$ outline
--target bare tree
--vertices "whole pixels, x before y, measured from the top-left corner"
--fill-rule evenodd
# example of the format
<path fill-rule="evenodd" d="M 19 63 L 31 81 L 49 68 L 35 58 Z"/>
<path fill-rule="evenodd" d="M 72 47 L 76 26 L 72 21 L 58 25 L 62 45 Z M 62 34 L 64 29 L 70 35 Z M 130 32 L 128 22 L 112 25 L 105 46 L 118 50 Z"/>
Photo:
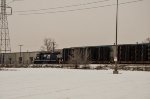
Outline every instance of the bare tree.
<path fill-rule="evenodd" d="M 150 37 L 148 37 L 147 39 L 146 37 L 146 42 L 149 43 L 150 43 Z"/>
<path fill-rule="evenodd" d="M 80 64 L 84 65 L 85 68 L 90 62 L 89 60 L 91 59 L 89 59 L 90 55 L 87 48 L 83 50 L 76 48 L 78 49 L 74 49 L 71 51 L 71 55 L 69 57 L 69 63 L 74 64 L 76 69 L 78 68 Z"/>
<path fill-rule="evenodd" d="M 56 46 L 56 42 L 51 38 L 45 38 L 43 41 L 44 45 L 43 43 L 43 46 L 41 46 L 41 50 L 44 51 L 50 51 L 48 52 L 54 51 L 54 50 Z"/>
<path fill-rule="evenodd" d="M 143 41 L 141 42 L 143 43 L 150 43 L 150 37 L 148 37 Z"/>
<path fill-rule="evenodd" d="M 90 63 L 90 53 L 88 49 L 89 48 L 86 48 L 83 53 L 82 55 L 83 55 L 82 59 L 82 63 L 85 67 L 86 68 Z"/>
<path fill-rule="evenodd" d="M 76 69 L 80 66 L 78 65 L 81 64 L 81 53 L 79 49 L 73 49 L 71 52 L 71 53 L 69 57 L 69 63 L 74 64 Z"/>

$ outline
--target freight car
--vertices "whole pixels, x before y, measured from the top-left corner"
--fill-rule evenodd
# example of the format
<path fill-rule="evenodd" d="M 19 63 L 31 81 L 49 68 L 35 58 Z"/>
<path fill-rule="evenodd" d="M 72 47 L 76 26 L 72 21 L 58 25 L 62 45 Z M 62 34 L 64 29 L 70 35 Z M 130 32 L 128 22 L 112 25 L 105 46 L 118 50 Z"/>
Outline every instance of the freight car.
<path fill-rule="evenodd" d="M 146 43 L 148 44 L 131 44 L 119 45 L 118 48 L 118 63 L 124 63 L 128 64 L 126 63 L 135 64 L 147 64 L 149 63 L 150 65 L 150 43 Z"/>
<path fill-rule="evenodd" d="M 68 48 L 64 48 L 62 52 L 63 60 L 64 63 L 68 63 L 70 59 L 70 57 L 73 51 L 78 50 L 80 50 L 80 52 L 85 53 L 85 52 L 87 48 L 87 52 L 89 55 L 89 59 L 87 60 L 91 62 L 89 63 L 101 64 L 108 63 L 106 64 L 110 63 L 114 63 L 114 58 L 115 46 L 113 45 L 108 45 L 106 46 L 97 46 L 81 47 L 76 47 Z M 150 64 L 150 43 L 147 43 L 143 44 L 126 44 L 118 45 L 118 55 L 117 53 L 118 57 L 118 63 L 123 64 Z"/>
<path fill-rule="evenodd" d="M 64 63 L 68 63 L 70 59 L 70 57 L 74 51 L 78 50 L 82 53 L 79 54 L 85 55 L 85 53 L 88 53 L 88 61 L 91 63 L 96 63 L 94 64 L 101 63 L 110 63 L 110 61 L 112 58 L 111 52 L 112 48 L 109 44 L 108 46 L 96 46 L 82 47 L 65 48 L 64 48 L 62 52 L 63 60 Z M 84 59 L 84 56 L 81 58 Z M 76 54 L 78 53 L 73 53 Z"/>

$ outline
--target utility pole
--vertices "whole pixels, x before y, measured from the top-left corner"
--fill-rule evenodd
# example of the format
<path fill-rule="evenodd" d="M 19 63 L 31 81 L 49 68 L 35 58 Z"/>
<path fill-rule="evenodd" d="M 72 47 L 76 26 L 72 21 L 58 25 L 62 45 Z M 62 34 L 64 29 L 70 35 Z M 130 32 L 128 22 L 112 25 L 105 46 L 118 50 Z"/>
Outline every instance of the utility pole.
<path fill-rule="evenodd" d="M 117 58 L 118 54 L 118 9 L 119 5 L 118 4 L 118 0 L 117 1 L 116 14 L 116 38 L 115 49 L 115 53 L 114 57 L 115 65 L 114 69 L 113 74 L 118 74 L 118 65 L 117 67 L 118 63 L 118 56 Z"/>
<path fill-rule="evenodd" d="M 21 49 L 23 45 L 19 45 L 20 47 L 20 52 L 19 63 L 22 63 L 22 60 Z"/>
<path fill-rule="evenodd" d="M 21 47 L 24 45 L 19 45 L 20 47 L 20 58 L 21 56 Z"/>
<path fill-rule="evenodd" d="M 55 42 L 54 41 L 52 42 L 53 46 L 52 53 L 56 52 L 55 51 Z"/>

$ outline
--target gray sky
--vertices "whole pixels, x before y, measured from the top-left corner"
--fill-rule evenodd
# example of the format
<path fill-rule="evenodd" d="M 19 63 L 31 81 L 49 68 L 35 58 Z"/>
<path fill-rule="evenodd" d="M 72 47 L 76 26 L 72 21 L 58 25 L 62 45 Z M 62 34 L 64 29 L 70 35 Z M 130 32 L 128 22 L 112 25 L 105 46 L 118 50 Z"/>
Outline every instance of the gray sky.
<path fill-rule="evenodd" d="M 38 14 L 20 15 L 21 13 L 15 11 L 30 10 L 34 10 L 47 8 L 63 6 L 70 5 L 79 4 L 96 1 L 101 1 L 99 0 L 24 0 L 22 1 L 16 1 L 8 5 L 13 7 L 13 15 L 9 16 L 8 18 L 11 43 L 12 52 L 19 51 L 19 44 L 23 44 L 23 51 L 35 51 L 39 50 L 43 43 L 43 39 L 48 37 L 49 38 L 54 38 L 58 45 L 58 48 L 72 47 L 79 46 L 86 46 L 107 45 L 115 43 L 115 22 L 116 6 L 105 7 L 101 8 L 86 10 L 76 11 L 61 13 Z M 123 44 L 127 43 L 131 43 L 142 42 L 145 38 L 150 37 L 150 0 L 144 0 L 139 2 L 119 6 L 119 24 L 118 43 Z M 66 8 L 62 9 L 53 9 L 45 11 L 41 11 L 37 12 L 50 12 L 64 10 L 68 10 L 89 7 L 104 5 L 116 3 L 116 0 L 111 0 L 106 2 L 81 6 L 71 7 Z M 124 2 L 133 1 L 135 0 L 119 0 L 119 2 Z M 9 2 L 10 0 L 6 0 Z"/>

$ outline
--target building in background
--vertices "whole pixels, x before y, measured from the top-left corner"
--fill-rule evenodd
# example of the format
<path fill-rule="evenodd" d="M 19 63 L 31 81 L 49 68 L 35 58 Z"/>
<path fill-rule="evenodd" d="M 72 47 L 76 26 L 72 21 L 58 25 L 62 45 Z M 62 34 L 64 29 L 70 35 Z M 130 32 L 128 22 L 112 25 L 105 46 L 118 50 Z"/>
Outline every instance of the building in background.
<path fill-rule="evenodd" d="M 15 53 L 0 53 L 0 64 L 30 64 L 34 63 L 34 58 L 35 60 L 36 56 L 39 52 L 20 52 L 22 53 L 18 52 L 13 52 Z"/>

